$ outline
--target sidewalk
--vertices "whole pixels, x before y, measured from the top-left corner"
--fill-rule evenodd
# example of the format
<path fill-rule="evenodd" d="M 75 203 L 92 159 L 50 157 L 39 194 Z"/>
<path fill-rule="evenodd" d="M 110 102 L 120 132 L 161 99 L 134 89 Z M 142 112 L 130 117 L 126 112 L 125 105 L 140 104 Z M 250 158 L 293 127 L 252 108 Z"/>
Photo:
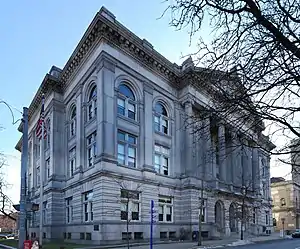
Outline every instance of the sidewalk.
<path fill-rule="evenodd" d="M 269 242 L 273 242 L 277 240 L 289 239 L 290 237 L 281 238 L 278 233 L 274 233 L 268 236 L 245 236 L 245 238 L 242 242 L 239 238 L 238 235 L 233 237 L 225 238 L 221 240 L 211 240 L 203 241 L 202 246 L 197 246 L 197 242 L 179 242 L 171 241 L 159 243 L 153 245 L 153 249 L 184 249 L 217 248 L 227 246 L 237 246 L 251 244 L 265 243 Z M 116 248 L 121 249 L 127 249 L 127 246 L 124 244 L 120 245 L 116 245 L 98 246 L 84 246 L 76 245 L 76 249 L 112 249 Z M 130 243 L 130 247 L 137 249 L 149 249 L 149 243 Z M 14 249 L 14 247 L 2 246 L 0 241 L 0 248 Z"/>

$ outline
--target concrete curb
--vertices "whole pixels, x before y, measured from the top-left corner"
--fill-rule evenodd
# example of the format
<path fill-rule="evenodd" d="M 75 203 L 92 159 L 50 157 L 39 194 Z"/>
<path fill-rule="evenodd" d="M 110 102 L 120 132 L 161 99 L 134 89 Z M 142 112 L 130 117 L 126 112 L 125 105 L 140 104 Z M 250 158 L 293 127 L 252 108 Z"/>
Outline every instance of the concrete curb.
<path fill-rule="evenodd" d="M 5 245 L 0 243 L 0 248 L 3 247 L 1 248 L 12 249 L 17 249 L 17 248 Z"/>

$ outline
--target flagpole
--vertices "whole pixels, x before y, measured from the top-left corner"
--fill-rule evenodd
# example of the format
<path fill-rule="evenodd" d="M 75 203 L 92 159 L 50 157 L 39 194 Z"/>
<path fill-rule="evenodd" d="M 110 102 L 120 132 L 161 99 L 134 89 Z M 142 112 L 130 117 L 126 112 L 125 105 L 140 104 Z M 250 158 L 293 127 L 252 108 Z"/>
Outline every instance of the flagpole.
<path fill-rule="evenodd" d="M 39 213 L 40 217 L 39 230 L 39 245 L 42 246 L 43 234 L 43 192 L 44 174 L 44 166 L 45 162 L 44 155 L 45 157 L 44 148 L 44 131 L 45 133 L 44 126 L 44 118 L 43 116 L 42 127 L 42 131 L 40 143 L 40 203 L 39 208 L 40 212 Z"/>

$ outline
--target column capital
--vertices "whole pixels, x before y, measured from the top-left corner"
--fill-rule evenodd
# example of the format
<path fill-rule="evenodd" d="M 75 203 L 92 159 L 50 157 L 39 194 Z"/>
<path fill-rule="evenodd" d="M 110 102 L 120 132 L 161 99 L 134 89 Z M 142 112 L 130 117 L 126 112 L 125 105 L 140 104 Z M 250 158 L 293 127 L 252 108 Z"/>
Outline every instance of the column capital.
<path fill-rule="evenodd" d="M 144 92 L 149 93 L 147 94 L 153 95 L 154 88 L 151 84 L 150 82 L 145 81 L 143 82 L 144 88 Z"/>

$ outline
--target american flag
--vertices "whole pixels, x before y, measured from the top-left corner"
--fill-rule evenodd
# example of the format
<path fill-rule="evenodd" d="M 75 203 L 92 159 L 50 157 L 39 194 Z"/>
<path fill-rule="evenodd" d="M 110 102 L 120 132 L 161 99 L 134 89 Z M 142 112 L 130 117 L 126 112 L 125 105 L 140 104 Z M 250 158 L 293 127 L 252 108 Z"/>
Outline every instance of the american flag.
<path fill-rule="evenodd" d="M 44 130 L 44 139 L 46 138 L 46 129 L 44 119 L 44 106 L 45 98 L 43 93 L 42 98 L 42 105 L 39 119 L 37 124 L 36 131 L 36 135 L 38 139 L 41 139 L 42 137 L 42 131 Z M 44 129 L 43 129 L 42 130 L 42 126 L 44 126 Z"/>

